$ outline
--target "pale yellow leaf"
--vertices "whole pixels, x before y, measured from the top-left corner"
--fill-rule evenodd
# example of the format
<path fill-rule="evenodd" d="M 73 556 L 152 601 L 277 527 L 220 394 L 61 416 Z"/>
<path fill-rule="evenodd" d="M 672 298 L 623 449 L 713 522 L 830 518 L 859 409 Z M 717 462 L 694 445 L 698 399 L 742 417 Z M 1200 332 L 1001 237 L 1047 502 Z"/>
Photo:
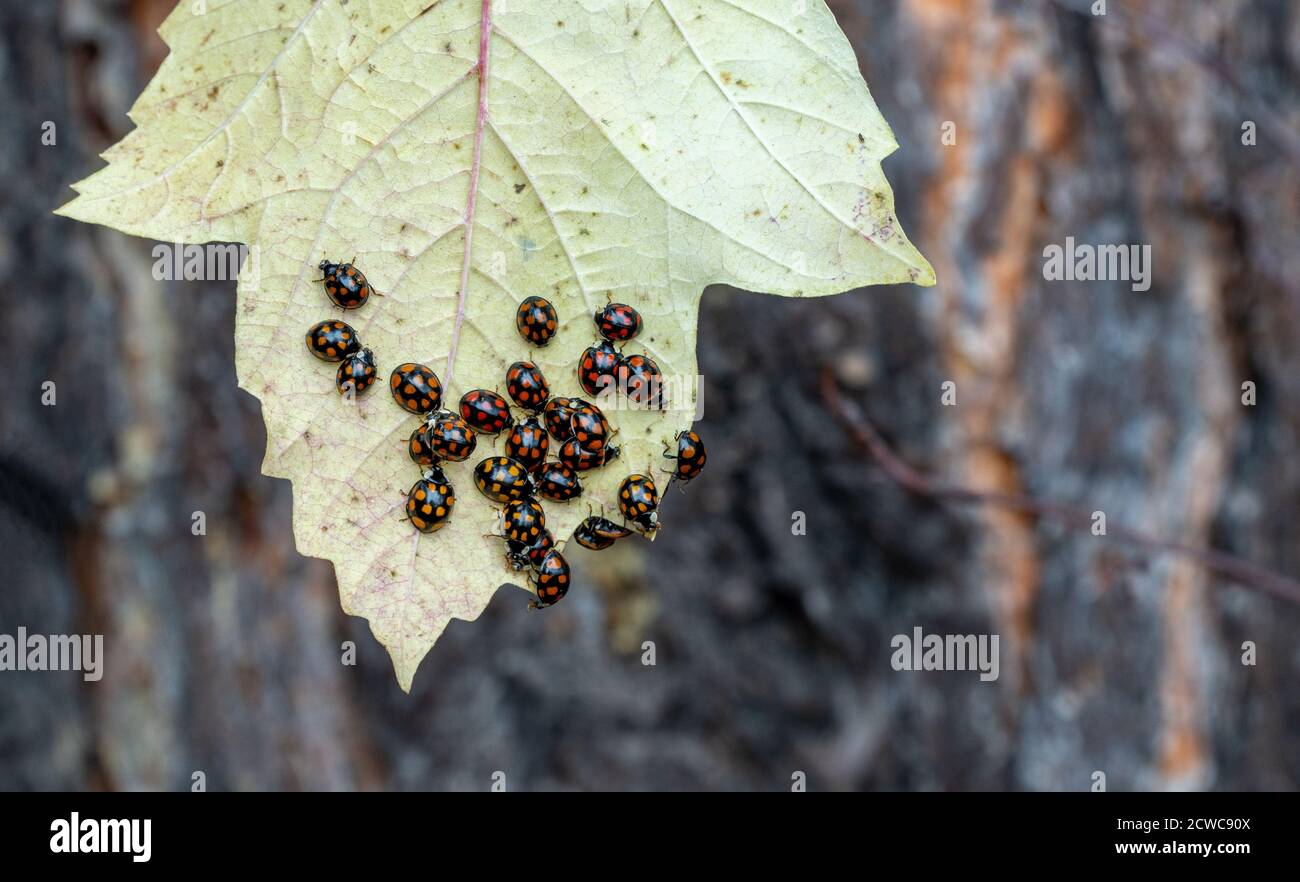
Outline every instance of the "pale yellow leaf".
<path fill-rule="evenodd" d="M 532 353 L 559 394 L 578 394 L 574 363 L 595 337 L 590 315 L 610 294 L 641 309 L 647 329 L 627 350 L 648 352 L 669 376 L 694 377 L 698 299 L 711 282 L 791 296 L 824 295 L 874 283 L 933 283 L 933 271 L 900 230 L 879 161 L 897 146 L 858 71 L 852 50 L 822 0 L 220 0 L 183 1 L 160 29 L 172 52 L 131 112 L 138 128 L 106 154 L 107 167 L 77 185 L 79 195 L 61 214 L 169 242 L 237 241 L 254 247 L 238 286 L 236 345 L 239 382 L 262 402 L 269 440 L 264 470 L 294 482 L 294 534 L 300 552 L 334 561 L 344 610 L 367 618 L 407 690 L 419 663 L 452 618 L 475 619 L 510 573 L 492 529 L 496 509 L 473 488 L 469 463 L 447 468 L 459 499 L 451 525 L 424 537 L 402 522 L 403 493 L 419 475 L 403 445 L 417 419 L 395 407 L 383 383 L 394 364 L 419 360 L 440 372 L 451 406 L 470 387 L 502 388 L 505 366 Z M 354 258 L 382 296 L 347 318 L 378 357 L 381 382 L 353 405 L 334 392 L 333 371 L 307 354 L 302 335 L 315 321 L 338 315 L 316 282 L 318 261 Z M 547 506 L 548 525 L 562 541 L 589 511 L 611 505 L 618 482 L 631 471 L 659 472 L 663 445 L 693 420 L 689 395 L 682 410 L 610 413 L 625 447 L 619 463 L 586 476 L 583 500 Z M 548 349 L 530 349 L 513 330 L 514 308 L 528 294 L 547 295 L 561 313 L 561 332 Z"/>

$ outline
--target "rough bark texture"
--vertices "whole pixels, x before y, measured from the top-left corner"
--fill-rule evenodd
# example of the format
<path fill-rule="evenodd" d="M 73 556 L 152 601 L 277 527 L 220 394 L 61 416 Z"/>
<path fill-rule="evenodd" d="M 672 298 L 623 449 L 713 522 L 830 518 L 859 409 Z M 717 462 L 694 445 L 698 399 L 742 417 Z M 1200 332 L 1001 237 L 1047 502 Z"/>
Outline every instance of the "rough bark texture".
<path fill-rule="evenodd" d="M 152 30 L 172 5 L 166 0 L 71 0 L 0 6 L 1 266 L 7 280 L 6 382 L 0 388 L 0 533 L 8 540 L 0 631 L 104 633 L 107 676 L 91 685 L 75 674 L 0 673 L 0 788 L 182 789 L 202 769 L 210 789 L 486 789 L 499 769 L 512 789 L 783 789 L 802 770 L 812 789 L 1086 789 L 1101 770 L 1109 788 L 1294 788 L 1300 781 L 1299 610 L 1191 565 L 995 508 L 960 509 L 905 493 L 873 466 L 822 403 L 818 385 L 826 369 L 911 463 L 953 482 L 1071 502 L 1155 534 L 1227 549 L 1296 577 L 1300 348 L 1300 10 L 1288 0 L 1110 2 L 1103 18 L 1082 3 L 994 0 L 831 0 L 903 149 L 886 163 L 905 225 L 940 274 L 937 289 L 876 289 L 807 302 L 718 290 L 706 295 L 700 339 L 710 468 L 685 496 L 669 498 L 661 541 L 575 555 L 577 590 L 547 615 L 530 613 L 520 592 L 504 589 L 478 622 L 453 624 L 403 696 L 364 623 L 341 615 L 330 566 L 294 553 L 289 485 L 259 475 L 265 437 L 255 401 L 235 387 L 232 282 L 155 283 L 149 244 L 49 215 L 129 124 L 124 112 L 165 51 Z M 890 639 L 917 626 L 936 633 L 1000 634 L 1002 678 L 892 670 Z M 1066 239 L 1152 245 L 1154 284 L 1045 282 L 1041 249 Z M 340 665 L 341 642 L 356 641 L 358 665 Z M 41 146 L 43 121 L 57 124 L 58 146 Z M 41 405 L 43 381 L 57 382 L 57 406 Z M 190 535 L 194 511 L 206 512 L 207 536 Z M 1255 641 L 1259 663 L 1241 664 L 1242 641 Z M 645 640 L 655 641 L 657 665 L 640 663 Z M 1243 122 L 1255 123 L 1258 145 L 1242 145 Z M 807 535 L 791 534 L 794 511 L 806 514 Z M 956 406 L 940 403 L 946 380 L 956 383 Z M 1255 406 L 1240 403 L 1245 381 L 1259 390 Z"/>

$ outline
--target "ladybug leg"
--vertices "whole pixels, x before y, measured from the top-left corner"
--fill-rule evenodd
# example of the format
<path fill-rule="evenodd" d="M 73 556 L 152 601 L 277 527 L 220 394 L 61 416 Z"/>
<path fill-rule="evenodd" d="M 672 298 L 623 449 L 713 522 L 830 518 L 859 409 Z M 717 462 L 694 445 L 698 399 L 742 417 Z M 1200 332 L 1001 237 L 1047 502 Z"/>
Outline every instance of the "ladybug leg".
<path fill-rule="evenodd" d="M 529 603 L 529 610 L 537 610 L 542 608 L 537 599 L 538 589 L 536 575 L 530 567 L 527 576 L 527 581 L 530 588 L 536 597 Z"/>

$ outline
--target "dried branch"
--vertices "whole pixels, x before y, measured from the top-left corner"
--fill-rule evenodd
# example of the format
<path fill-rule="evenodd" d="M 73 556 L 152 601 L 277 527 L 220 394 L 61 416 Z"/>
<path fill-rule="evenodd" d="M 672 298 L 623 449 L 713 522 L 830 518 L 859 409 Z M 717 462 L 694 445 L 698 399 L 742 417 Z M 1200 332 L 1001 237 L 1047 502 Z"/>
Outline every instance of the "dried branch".
<path fill-rule="evenodd" d="M 1040 500 L 1023 495 L 988 492 L 942 482 L 917 470 L 898 456 L 858 405 L 842 395 L 831 372 L 823 371 L 821 386 L 823 400 L 856 443 L 865 449 L 884 473 L 898 485 L 911 493 L 949 503 L 999 507 L 1018 511 L 1037 520 L 1054 522 L 1077 528 L 1088 529 L 1094 520 L 1092 510 Z M 1254 589 L 1300 604 L 1300 583 L 1265 567 L 1228 553 L 1152 536 L 1110 521 L 1104 537 L 1150 553 L 1172 553 L 1183 557 L 1241 586 Z"/>

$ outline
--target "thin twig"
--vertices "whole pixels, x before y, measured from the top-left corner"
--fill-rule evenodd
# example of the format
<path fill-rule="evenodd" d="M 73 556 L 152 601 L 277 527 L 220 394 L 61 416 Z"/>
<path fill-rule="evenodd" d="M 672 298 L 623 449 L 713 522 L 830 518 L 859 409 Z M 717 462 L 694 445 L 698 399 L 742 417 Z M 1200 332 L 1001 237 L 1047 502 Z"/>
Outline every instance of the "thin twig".
<path fill-rule="evenodd" d="M 942 482 L 917 470 L 900 458 L 884 439 L 860 407 L 842 395 L 831 373 L 828 369 L 822 376 L 822 397 L 828 408 L 838 418 L 855 442 L 864 447 L 884 473 L 897 484 L 911 493 L 950 503 L 991 506 L 1016 510 L 1037 519 L 1088 529 L 1093 521 L 1093 512 L 1079 507 L 1043 501 L 1022 495 L 983 491 Z M 1228 553 L 1153 536 L 1110 522 L 1104 537 L 1149 552 L 1164 552 L 1179 555 L 1244 587 L 1253 588 L 1300 605 L 1300 583 L 1265 567 Z"/>

